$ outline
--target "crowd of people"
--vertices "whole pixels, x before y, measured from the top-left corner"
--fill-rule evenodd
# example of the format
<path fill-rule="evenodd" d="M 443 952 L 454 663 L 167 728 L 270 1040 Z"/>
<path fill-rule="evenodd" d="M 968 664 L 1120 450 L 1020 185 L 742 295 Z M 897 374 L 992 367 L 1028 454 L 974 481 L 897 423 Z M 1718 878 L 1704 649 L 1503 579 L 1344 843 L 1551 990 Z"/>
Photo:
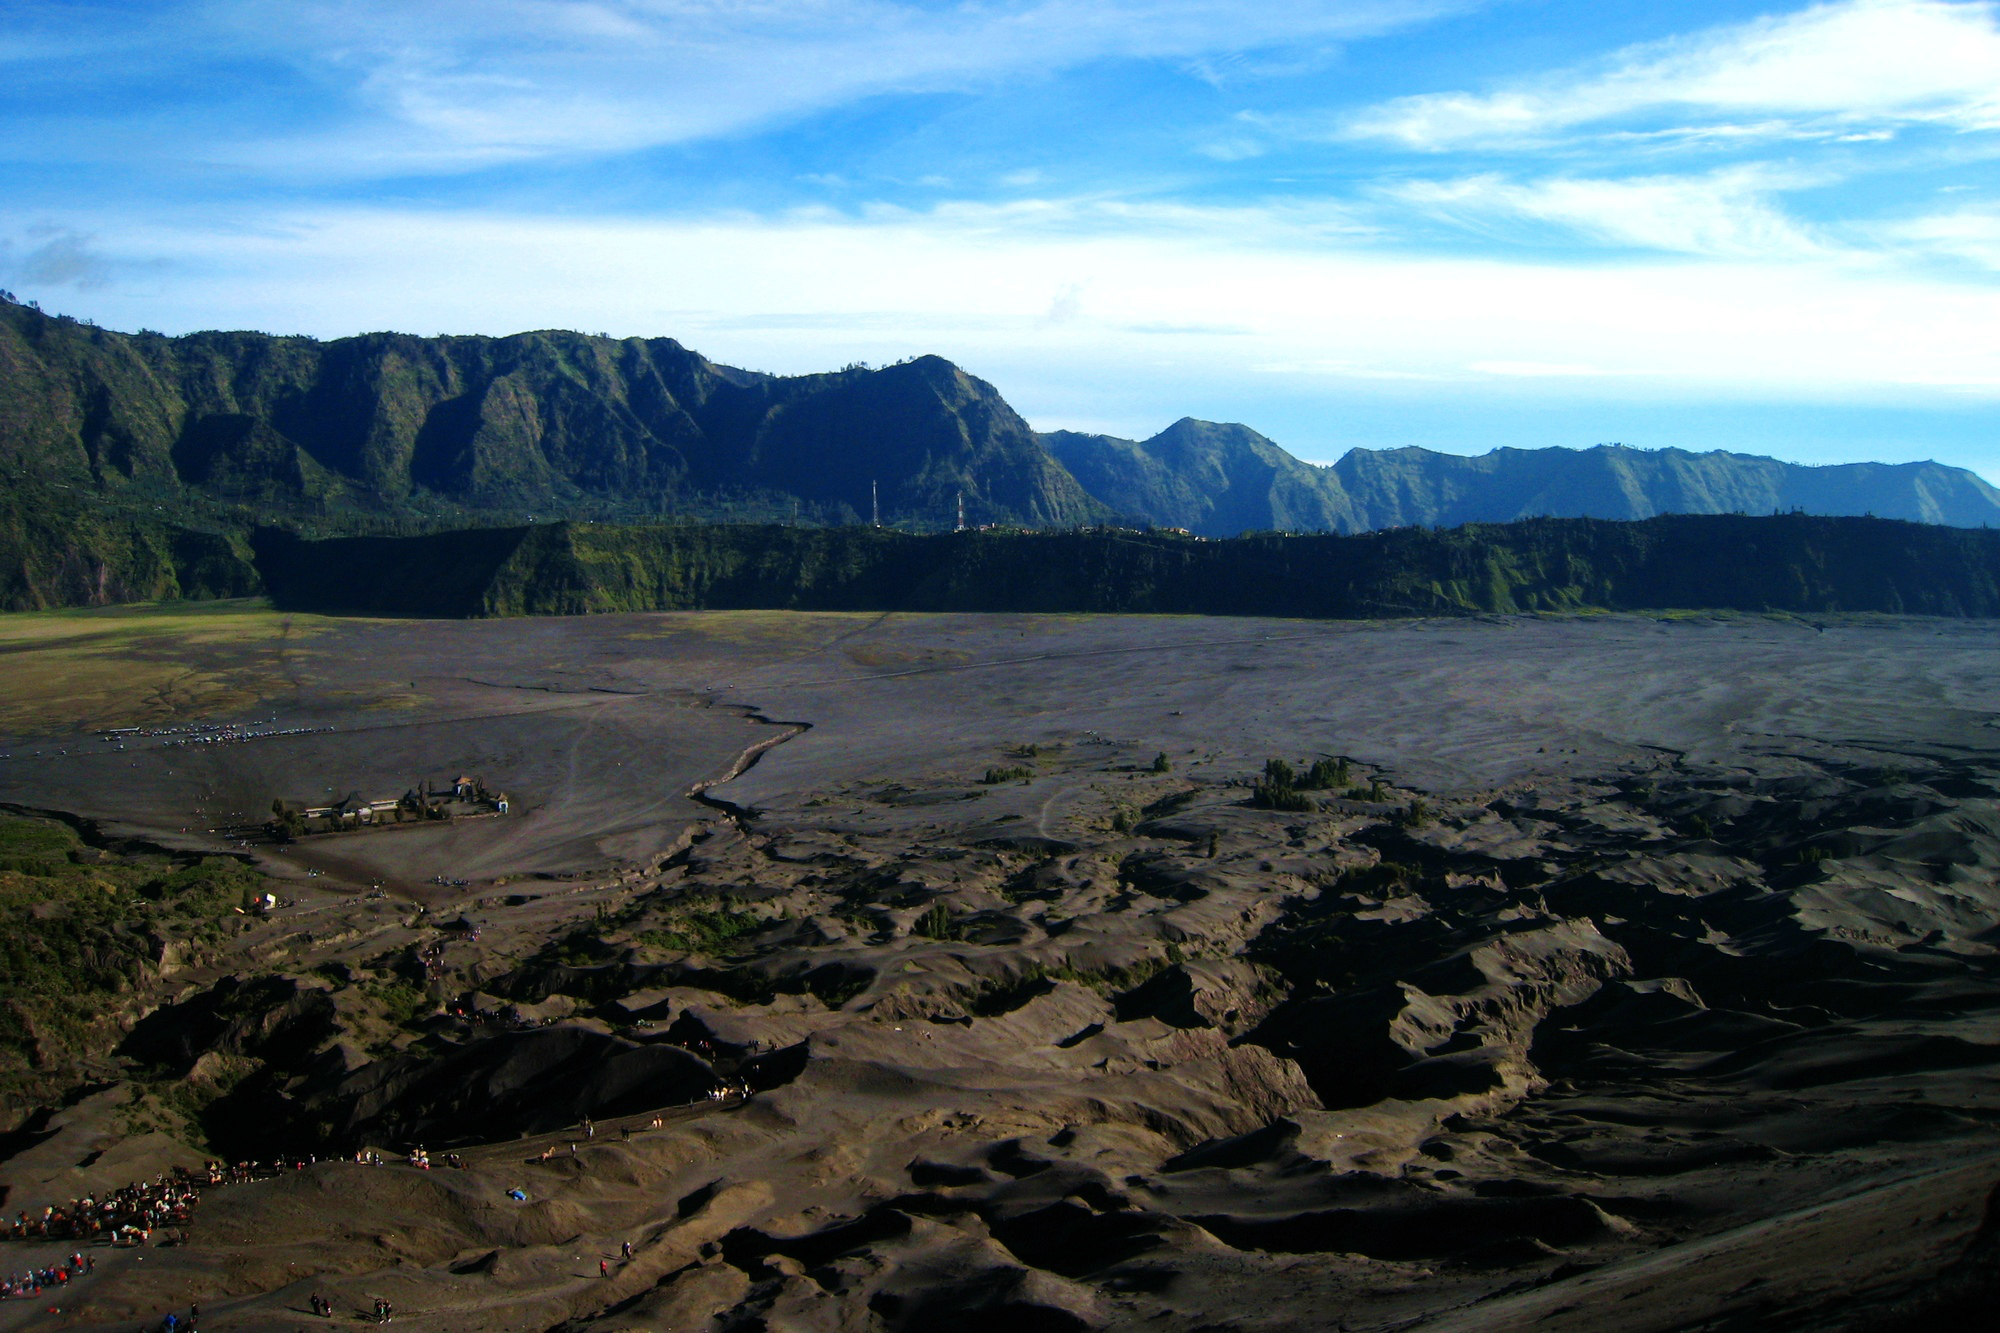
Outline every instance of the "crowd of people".
<path fill-rule="evenodd" d="M 154 1232 L 165 1229 L 170 1233 L 186 1226 L 204 1188 L 265 1178 L 309 1165 L 312 1159 L 279 1162 L 209 1163 L 199 1172 L 180 1167 L 149 1182 L 137 1182 L 100 1196 L 85 1196 L 45 1207 L 39 1216 L 21 1210 L 12 1221 L 0 1217 L 0 1240 L 35 1241 L 70 1240 L 128 1245 L 150 1243 Z"/>
<path fill-rule="evenodd" d="M 0 1299 L 36 1297 L 49 1290 L 61 1290 L 74 1278 L 95 1271 L 95 1260 L 79 1252 L 73 1254 L 63 1263 L 50 1267 L 29 1270 L 11 1275 L 0 1281 Z"/>
<path fill-rule="evenodd" d="M 434 1160 L 425 1148 L 419 1146 L 410 1149 L 407 1158 L 408 1165 L 415 1169 L 430 1170 Z M 384 1165 L 384 1159 L 379 1151 L 374 1149 L 358 1149 L 352 1159 L 357 1164 L 376 1166 Z M 463 1168 L 465 1162 L 456 1152 L 444 1154 L 437 1160 L 447 1167 L 455 1169 Z"/>
<path fill-rule="evenodd" d="M 213 1160 L 196 1172 L 181 1167 L 150 1182 L 136 1182 L 101 1196 L 90 1195 L 45 1207 L 39 1217 L 21 1210 L 12 1221 L 0 1217 L 0 1240 L 36 1241 L 67 1240 L 89 1244 L 146 1245 L 158 1230 L 171 1237 L 188 1223 L 204 1188 L 268 1178 L 310 1166 L 315 1158 L 280 1161 L 225 1163 Z M 47 1297 L 97 1269 L 96 1259 L 78 1250 L 56 1265 L 19 1272 L 0 1279 L 0 1300 Z M 195 1333 L 200 1305 L 194 1304 L 185 1318 L 169 1313 L 155 1326 L 164 1333 Z"/>
<path fill-rule="evenodd" d="M 45 1207 L 39 1217 L 22 1210 L 0 1233 L 0 1240 L 72 1240 L 95 1241 L 105 1237 L 114 1245 L 147 1244 L 155 1230 L 184 1226 L 200 1196 L 195 1181 L 182 1172 L 173 1178 L 163 1176 L 154 1182 L 129 1185 L 100 1197 L 88 1196 Z"/>
<path fill-rule="evenodd" d="M 0 1241 L 74 1241 L 84 1244 L 147 1245 L 158 1230 L 171 1242 L 189 1222 L 205 1188 L 265 1179 L 314 1165 L 314 1157 L 269 1162 L 209 1163 L 196 1172 L 180 1167 L 149 1182 L 137 1182 L 99 1196 L 89 1195 L 45 1207 L 37 1217 L 22 1209 L 12 1221 L 0 1216 Z M 0 1300 L 42 1297 L 97 1269 L 95 1259 L 78 1250 L 59 1264 L 0 1277 Z M 198 1305 L 185 1321 L 170 1314 L 157 1326 L 166 1333 L 193 1333 Z M 421 1147 L 409 1151 L 409 1166 L 430 1170 L 434 1158 Z M 313 1313 L 327 1319 L 335 1314 L 333 1302 L 314 1293 Z M 380 1152 L 364 1148 L 353 1155 L 356 1164 L 383 1165 Z M 378 1298 L 374 1312 L 377 1322 L 390 1322 L 394 1308 Z M 435 1161 L 450 1168 L 463 1168 L 464 1160 L 456 1153 L 445 1153 Z M 596 1125 L 586 1117 L 581 1126 L 585 1140 L 595 1138 Z M 662 1129 L 665 1118 L 654 1115 L 648 1128 Z M 557 1154 L 553 1145 L 542 1156 L 543 1161 Z M 623 1126 L 623 1137 L 630 1138 L 634 1127 Z M 517 1190 L 509 1194 L 524 1201 L 527 1195 Z M 632 1258 L 629 1242 L 624 1248 L 625 1260 Z M 729 1092 L 719 1088 L 710 1095 L 727 1096 Z"/>

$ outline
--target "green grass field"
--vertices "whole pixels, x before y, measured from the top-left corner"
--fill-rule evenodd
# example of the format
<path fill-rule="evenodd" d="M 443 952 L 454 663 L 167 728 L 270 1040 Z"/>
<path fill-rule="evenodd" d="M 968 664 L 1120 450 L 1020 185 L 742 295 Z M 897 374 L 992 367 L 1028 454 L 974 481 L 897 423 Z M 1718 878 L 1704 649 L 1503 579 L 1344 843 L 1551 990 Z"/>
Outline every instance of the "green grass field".
<path fill-rule="evenodd" d="M 323 618 L 278 613 L 259 600 L 165 603 L 0 615 L 0 732 L 22 736 L 60 732 L 83 727 L 142 725 L 247 708 L 285 693 L 290 687 L 289 668 L 311 653 L 305 645 L 327 628 Z"/>

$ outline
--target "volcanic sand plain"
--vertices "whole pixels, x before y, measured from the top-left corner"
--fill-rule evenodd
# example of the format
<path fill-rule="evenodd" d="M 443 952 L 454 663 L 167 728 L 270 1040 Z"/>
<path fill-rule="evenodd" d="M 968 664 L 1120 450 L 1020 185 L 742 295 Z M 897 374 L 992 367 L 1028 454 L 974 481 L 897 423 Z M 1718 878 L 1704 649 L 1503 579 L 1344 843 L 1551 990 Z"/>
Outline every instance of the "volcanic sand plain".
<path fill-rule="evenodd" d="M 169 1030 L 227 975 L 282 974 L 281 1006 L 203 1041 L 265 1069 L 239 1087 L 263 1120 L 336 1127 L 325 1147 L 464 1144 L 460 1172 L 323 1161 L 307 1172 L 212 1192 L 186 1245 L 107 1263 L 46 1326 L 124 1326 L 200 1291 L 212 1327 L 306 1327 L 309 1286 L 358 1311 L 382 1292 L 419 1328 L 1916 1328 L 1990 1294 L 2000 1160 L 2000 987 L 1990 938 L 2000 920 L 2000 625 L 1882 617 L 1598 616 L 1330 623 L 1196 618 L 698 613 L 456 623 L 305 618 L 237 606 L 12 617 L 0 800 L 94 820 L 107 835 L 252 855 L 298 897 L 225 958 L 164 981 L 152 1028 Z M 465 772 L 510 791 L 517 810 L 496 819 L 246 846 L 207 832 L 286 798 L 389 794 Z M 424 958 L 431 987 L 469 1011 L 384 1047 L 292 1017 L 346 1013 L 342 981 Z M 11 1208 L 102 1180 L 66 1160 L 129 1164 L 96 1100 L 66 1110 L 32 1151 L 0 1165 Z M 1268 759 L 1345 759 L 1349 784 L 1257 809 L 1251 787 Z M 236 721 L 296 734 L 193 745 L 185 732 L 103 741 L 101 727 Z"/>

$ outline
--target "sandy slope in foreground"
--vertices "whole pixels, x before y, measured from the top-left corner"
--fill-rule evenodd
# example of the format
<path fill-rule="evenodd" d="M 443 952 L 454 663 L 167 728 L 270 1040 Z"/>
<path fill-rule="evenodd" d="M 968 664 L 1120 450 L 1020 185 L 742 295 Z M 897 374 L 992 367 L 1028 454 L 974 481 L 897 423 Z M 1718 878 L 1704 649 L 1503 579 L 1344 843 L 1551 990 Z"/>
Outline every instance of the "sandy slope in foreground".
<path fill-rule="evenodd" d="M 316 1286 L 352 1313 L 383 1293 L 419 1328 L 496 1328 L 1611 1328 L 1920 1326 L 1989 1279 L 2000 986 L 1992 966 L 2000 843 L 1999 627 L 1919 621 L 1577 619 L 1355 624 L 1124 618 L 655 616 L 457 625 L 333 625 L 281 708 L 343 730 L 214 750 L 196 770 L 185 749 L 7 767 L 0 796 L 177 837 L 192 800 L 247 802 L 304 770 L 394 774 L 445 752 L 527 792 L 523 820 L 307 846 L 300 907 L 248 941 L 238 975 L 277 978 L 218 1025 L 209 968 L 137 1034 L 192 1067 L 207 1050 L 258 1064 L 216 1121 L 249 1152 L 319 1127 L 337 1145 L 473 1142 L 463 1172 L 335 1163 L 211 1196 L 189 1245 L 108 1262 L 54 1322 L 122 1326 L 200 1293 L 209 1327 L 311 1327 L 304 1296 Z M 405 969 L 461 910 L 481 939 L 446 943 L 437 992 L 490 1017 L 367 1048 L 328 962 L 357 977 Z M 4 1170 L 11 1209 L 82 1179 L 64 1160 L 139 1161 L 89 1100 Z M 1312 811 L 1250 809 L 1246 784 L 1268 757 L 1347 756 L 1360 787 L 1312 793 Z M 702 809 L 677 794 L 778 735 L 752 768 L 709 793 L 745 813 Z M 423 695 L 356 743 L 377 678 Z M 430 914 L 344 891 L 379 878 L 428 898 Z M 654 1108 L 744 1081 L 755 1094 L 671 1111 L 653 1128 Z M 729 912 L 729 939 L 691 937 L 690 913 Z"/>

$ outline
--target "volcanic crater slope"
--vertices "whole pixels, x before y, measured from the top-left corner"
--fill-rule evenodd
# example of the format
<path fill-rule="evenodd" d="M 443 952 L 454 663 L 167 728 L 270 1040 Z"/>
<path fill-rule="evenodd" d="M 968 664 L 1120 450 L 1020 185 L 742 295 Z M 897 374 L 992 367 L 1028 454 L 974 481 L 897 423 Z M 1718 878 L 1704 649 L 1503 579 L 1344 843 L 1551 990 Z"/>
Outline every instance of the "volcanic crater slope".
<path fill-rule="evenodd" d="M 220 985 L 157 1012 L 131 1036 L 131 1052 L 191 1069 L 221 1053 L 258 1066 L 209 1108 L 209 1126 L 241 1154 L 368 1143 L 464 1148 L 470 1169 L 439 1174 L 336 1163 L 219 1195 L 202 1218 L 200 1242 L 94 1313 L 129 1316 L 198 1269 L 243 1296 L 306 1264 L 345 1302 L 379 1289 L 461 1326 L 874 1328 L 1317 1327 L 1379 1327 L 1478 1301 L 1499 1328 L 1523 1293 L 1717 1231 L 1746 1214 L 1783 1217 L 1866 1179 L 1979 1161 L 1993 1152 L 1996 981 L 1989 944 L 2000 858 L 2000 777 L 1976 764 L 1901 771 L 1840 766 L 1774 779 L 1668 763 L 1651 772 L 1456 799 L 1399 789 L 1377 772 L 1277 810 L 1257 808 L 1250 784 L 1194 780 L 1082 743 L 1012 759 L 1023 776 L 824 793 L 815 818 L 718 819 L 646 873 L 581 895 L 591 910 L 551 931 L 509 931 L 504 904 L 478 903 L 497 944 L 449 946 L 465 988 L 402 1054 L 358 1063 L 342 1040 L 338 970 Z M 1000 807 L 1040 782 L 1106 768 L 1131 774 L 1094 833 L 1048 838 Z M 976 808 L 981 818 L 917 841 L 865 831 L 869 807 Z M 1723 1295 L 1670 1271 L 1645 1313 L 1615 1326 L 1665 1328 Z M 1967 1244 L 1991 1168 L 1954 1186 L 1974 1202 L 1921 1218 L 1939 1255 Z M 1914 1278 L 1884 1249 L 1837 1303 L 1894 1302 Z M 1812 1315 L 1812 1283 L 1773 1276 L 1742 1307 Z M 602 1282 L 575 1262 L 635 1236 L 639 1256 Z M 386 966 L 425 975 L 414 944 Z"/>

